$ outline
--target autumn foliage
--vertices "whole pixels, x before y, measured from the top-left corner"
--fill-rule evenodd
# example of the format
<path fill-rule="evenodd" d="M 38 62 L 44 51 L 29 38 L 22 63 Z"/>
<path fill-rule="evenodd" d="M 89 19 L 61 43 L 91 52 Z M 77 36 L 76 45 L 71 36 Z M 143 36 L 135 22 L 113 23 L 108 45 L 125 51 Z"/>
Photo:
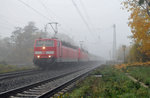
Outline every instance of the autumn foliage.
<path fill-rule="evenodd" d="M 131 13 L 129 18 L 129 22 L 128 24 L 131 29 L 132 35 L 133 35 L 132 38 L 134 39 L 135 43 L 137 43 L 139 45 L 138 49 L 143 53 L 147 55 L 149 58 L 150 56 L 150 17 L 148 15 L 144 5 L 140 6 L 138 2 L 140 0 L 127 0 L 122 3 L 123 4 L 125 9 Z"/>
<path fill-rule="evenodd" d="M 126 69 L 127 67 L 136 66 L 150 66 L 150 61 L 146 62 L 138 62 L 127 64 L 121 64 L 115 65 L 115 68 L 118 69 Z"/>

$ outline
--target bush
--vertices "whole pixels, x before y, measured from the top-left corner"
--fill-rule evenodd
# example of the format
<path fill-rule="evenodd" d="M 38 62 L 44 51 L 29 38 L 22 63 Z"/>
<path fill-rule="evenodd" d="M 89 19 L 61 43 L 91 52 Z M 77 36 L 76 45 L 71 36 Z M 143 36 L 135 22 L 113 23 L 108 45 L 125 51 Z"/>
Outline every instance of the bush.
<path fill-rule="evenodd" d="M 91 76 L 88 77 L 84 80 L 78 84 L 77 88 L 74 89 L 71 93 L 67 94 L 67 97 L 72 98 L 77 98 L 81 97 L 86 98 L 100 98 L 98 97 L 107 98 L 142 98 L 147 98 L 147 96 L 150 96 L 150 93 L 148 89 L 141 87 L 141 86 L 138 82 L 136 83 L 131 80 L 126 76 L 124 72 L 120 72 L 122 71 L 116 69 L 111 66 L 105 66 L 104 68 L 100 68 L 93 72 Z M 102 74 L 103 77 L 96 77 L 92 76 L 95 74 Z"/>
<path fill-rule="evenodd" d="M 7 62 L 3 60 L 4 61 L 0 61 L 0 64 L 5 65 L 7 65 Z"/>

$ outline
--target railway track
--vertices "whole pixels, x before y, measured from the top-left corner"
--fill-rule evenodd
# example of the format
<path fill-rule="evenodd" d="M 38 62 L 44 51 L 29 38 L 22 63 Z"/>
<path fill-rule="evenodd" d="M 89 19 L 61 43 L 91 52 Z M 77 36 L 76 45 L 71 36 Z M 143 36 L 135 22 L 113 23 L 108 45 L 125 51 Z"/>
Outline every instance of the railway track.
<path fill-rule="evenodd" d="M 13 78 L 18 77 L 25 75 L 34 74 L 38 73 L 42 70 L 38 69 L 33 69 L 24 71 L 13 72 L 2 74 L 0 74 L 0 81 Z"/>
<path fill-rule="evenodd" d="M 0 93 L 0 98 L 21 98 L 19 97 L 27 98 L 31 98 L 29 97 L 36 98 L 47 98 L 54 95 L 56 93 L 64 88 L 77 80 L 87 74 L 92 70 L 96 68 L 96 66 L 94 67 L 92 67 L 76 71 L 63 74 L 64 75 L 60 75 L 56 77 L 55 77 L 40 81 L 37 82 L 29 85 L 24 86 L 14 89 L 4 92 Z"/>

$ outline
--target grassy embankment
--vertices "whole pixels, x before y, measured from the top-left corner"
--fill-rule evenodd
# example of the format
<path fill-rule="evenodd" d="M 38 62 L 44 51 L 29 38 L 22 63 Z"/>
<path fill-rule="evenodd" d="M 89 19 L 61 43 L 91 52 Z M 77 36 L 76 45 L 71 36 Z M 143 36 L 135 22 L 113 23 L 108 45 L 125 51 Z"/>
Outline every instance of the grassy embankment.
<path fill-rule="evenodd" d="M 112 66 L 102 66 L 102 67 L 93 72 L 91 76 L 88 77 L 84 80 L 77 84 L 76 88 L 72 91 L 71 92 L 64 95 L 64 97 L 69 98 L 67 97 L 72 98 L 84 97 L 87 98 L 121 98 L 149 98 L 150 94 L 150 93 L 149 89 L 143 87 L 138 83 L 136 83 L 129 79 L 124 72 L 117 69 Z M 97 74 L 101 74 L 104 75 L 100 78 L 101 77 L 95 77 L 93 76 Z M 132 70 L 133 69 L 128 69 L 128 71 Z"/>
<path fill-rule="evenodd" d="M 129 73 L 129 75 L 131 75 L 132 76 L 140 82 L 142 82 L 149 87 L 150 87 L 150 65 L 149 67 L 147 66 L 135 66 L 131 67 L 128 67 L 122 71 Z"/>
<path fill-rule="evenodd" d="M 0 74 L 8 72 L 20 71 L 25 70 L 36 68 L 33 66 L 20 66 L 10 65 L 6 65 L 0 64 Z"/>

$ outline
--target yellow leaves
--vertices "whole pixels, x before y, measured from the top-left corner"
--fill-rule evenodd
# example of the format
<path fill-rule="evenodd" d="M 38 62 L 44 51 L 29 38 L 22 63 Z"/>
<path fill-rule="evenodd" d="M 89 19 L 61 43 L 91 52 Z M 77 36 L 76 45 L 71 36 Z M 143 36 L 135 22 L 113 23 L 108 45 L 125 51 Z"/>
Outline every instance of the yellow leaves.
<path fill-rule="evenodd" d="M 141 7 L 136 5 L 138 5 L 137 1 L 138 3 L 138 0 L 126 0 L 121 3 L 124 7 L 124 9 L 129 9 L 127 10 L 132 12 L 135 8 L 136 9 Z"/>
<path fill-rule="evenodd" d="M 129 64 L 123 64 L 115 65 L 115 68 L 118 69 L 126 69 L 127 67 L 136 66 L 150 66 L 150 61 L 146 62 L 142 63 L 144 62 L 137 62 Z"/>
<path fill-rule="evenodd" d="M 127 0 L 122 3 L 127 11 L 130 11 L 131 13 L 129 19 L 128 27 L 129 26 L 131 27 L 131 31 L 133 35 L 133 37 L 136 43 L 140 44 L 140 51 L 144 53 L 149 56 L 150 56 L 150 43 L 146 42 L 150 40 L 150 33 L 149 35 L 150 29 L 150 19 L 148 15 L 147 16 L 147 12 L 146 9 L 144 9 L 137 4 L 138 0 Z"/>
<path fill-rule="evenodd" d="M 120 65 L 115 65 L 115 68 L 118 69 L 122 69 L 127 67 L 129 65 L 127 64 L 118 64 Z"/>

